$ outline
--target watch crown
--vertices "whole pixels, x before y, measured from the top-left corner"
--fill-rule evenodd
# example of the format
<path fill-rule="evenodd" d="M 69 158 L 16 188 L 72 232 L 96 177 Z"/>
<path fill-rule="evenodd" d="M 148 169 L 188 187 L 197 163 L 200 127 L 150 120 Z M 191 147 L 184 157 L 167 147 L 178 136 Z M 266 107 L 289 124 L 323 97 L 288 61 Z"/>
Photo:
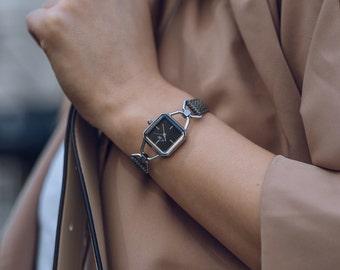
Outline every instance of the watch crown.
<path fill-rule="evenodd" d="M 150 119 L 146 122 L 150 125 L 152 124 L 154 120 Z"/>

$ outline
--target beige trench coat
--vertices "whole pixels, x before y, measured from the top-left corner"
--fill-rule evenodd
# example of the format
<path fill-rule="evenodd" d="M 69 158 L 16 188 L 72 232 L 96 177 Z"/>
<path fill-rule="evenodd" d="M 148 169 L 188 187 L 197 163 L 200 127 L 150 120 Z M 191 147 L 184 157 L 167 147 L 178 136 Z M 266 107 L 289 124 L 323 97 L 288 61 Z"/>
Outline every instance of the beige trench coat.
<path fill-rule="evenodd" d="M 208 1 L 168 1 L 162 8 L 157 28 L 156 38 L 161 72 L 169 82 L 205 101 L 213 113 L 247 138 L 277 155 L 267 172 L 263 188 L 261 209 L 262 269 L 336 269 L 340 263 L 340 120 L 340 9 L 338 0 L 269 0 L 265 1 L 249 0 L 212 0 Z M 45 169 L 33 175 L 13 217 L 12 222 L 1 245 L 0 269 L 33 269 L 36 231 L 36 210 L 37 198 Z M 112 148 L 104 172 L 102 201 L 104 208 L 117 218 L 117 214 L 110 207 L 112 200 L 112 181 L 105 181 L 105 175 L 115 175 L 115 187 L 130 187 L 121 184 L 128 174 L 117 160 L 127 159 L 116 148 Z M 135 263 L 121 253 L 120 244 L 111 244 L 108 255 L 109 265 L 118 269 L 128 269 L 123 267 Z M 242 263 L 231 255 L 228 269 L 247 269 Z M 117 237 L 117 242 L 130 239 L 120 239 L 118 234 L 107 229 L 106 234 L 109 242 Z M 138 253 L 136 265 L 144 260 L 143 254 Z M 52 147 L 52 151 L 48 151 L 44 167 L 56 147 Z M 110 228 L 110 218 L 104 221 L 106 228 Z M 25 212 L 25 223 L 19 222 Z M 128 248 L 130 243 L 124 243 Z"/>

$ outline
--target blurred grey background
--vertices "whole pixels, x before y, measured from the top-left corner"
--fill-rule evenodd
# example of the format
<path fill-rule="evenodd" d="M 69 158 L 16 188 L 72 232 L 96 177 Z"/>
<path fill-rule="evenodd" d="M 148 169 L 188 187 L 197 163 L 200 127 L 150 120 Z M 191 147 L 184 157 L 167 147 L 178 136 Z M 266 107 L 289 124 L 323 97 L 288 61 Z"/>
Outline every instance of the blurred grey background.
<path fill-rule="evenodd" d="M 56 123 L 56 118 L 62 97 L 61 92 L 50 66 L 42 51 L 38 47 L 28 33 L 25 22 L 26 15 L 32 10 L 41 6 L 46 1 L 38 0 L 0 0 L 0 7 L 0 240 L 3 233 L 3 227 L 15 200 L 33 164 L 53 129 Z"/>

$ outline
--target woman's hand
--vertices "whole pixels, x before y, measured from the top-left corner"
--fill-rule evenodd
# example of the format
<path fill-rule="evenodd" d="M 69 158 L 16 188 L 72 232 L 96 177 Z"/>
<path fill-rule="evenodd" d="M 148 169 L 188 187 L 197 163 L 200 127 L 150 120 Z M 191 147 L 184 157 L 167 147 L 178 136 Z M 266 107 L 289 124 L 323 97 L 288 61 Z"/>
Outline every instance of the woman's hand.
<path fill-rule="evenodd" d="M 40 9 L 34 11 L 27 16 L 27 23 L 29 31 L 47 55 L 58 80 L 65 93 L 83 117 L 96 126 L 100 126 L 99 116 L 110 106 L 112 113 L 118 112 L 130 103 L 131 99 L 137 100 L 143 97 L 138 89 L 148 89 L 145 84 L 161 81 L 158 70 L 154 43 L 151 10 L 155 5 L 155 1 L 109 0 L 50 0 Z"/>

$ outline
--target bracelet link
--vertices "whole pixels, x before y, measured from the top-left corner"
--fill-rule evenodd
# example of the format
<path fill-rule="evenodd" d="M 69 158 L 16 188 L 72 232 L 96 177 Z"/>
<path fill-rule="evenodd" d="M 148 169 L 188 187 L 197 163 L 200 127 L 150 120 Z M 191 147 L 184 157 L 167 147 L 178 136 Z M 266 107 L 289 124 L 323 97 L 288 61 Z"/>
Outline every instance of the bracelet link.
<path fill-rule="evenodd" d="M 149 173 L 148 158 L 147 154 L 143 153 L 142 154 L 138 153 L 134 154 L 132 154 L 131 153 L 130 158 L 135 165 L 146 174 L 148 174 Z"/>

